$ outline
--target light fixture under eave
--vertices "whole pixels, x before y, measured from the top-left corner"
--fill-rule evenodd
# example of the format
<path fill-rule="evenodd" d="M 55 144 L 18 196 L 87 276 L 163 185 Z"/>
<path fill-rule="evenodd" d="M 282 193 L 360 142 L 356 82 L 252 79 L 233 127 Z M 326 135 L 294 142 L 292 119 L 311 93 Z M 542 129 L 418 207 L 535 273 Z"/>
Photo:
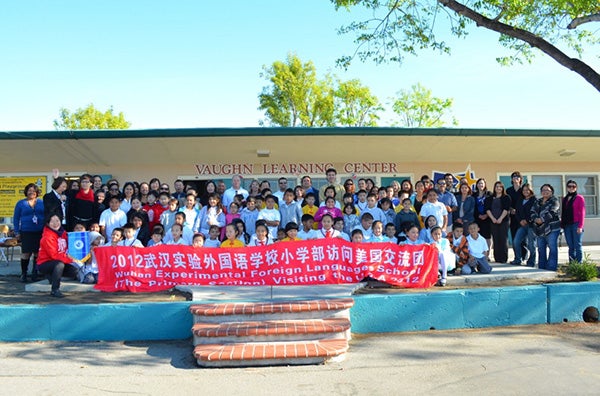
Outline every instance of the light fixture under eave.
<path fill-rule="evenodd" d="M 258 157 L 269 157 L 270 155 L 270 150 L 266 149 L 257 149 L 256 153 Z"/>
<path fill-rule="evenodd" d="M 565 157 L 569 157 L 575 154 L 576 154 L 576 150 L 567 149 L 563 149 L 558 152 L 560 156 Z"/>

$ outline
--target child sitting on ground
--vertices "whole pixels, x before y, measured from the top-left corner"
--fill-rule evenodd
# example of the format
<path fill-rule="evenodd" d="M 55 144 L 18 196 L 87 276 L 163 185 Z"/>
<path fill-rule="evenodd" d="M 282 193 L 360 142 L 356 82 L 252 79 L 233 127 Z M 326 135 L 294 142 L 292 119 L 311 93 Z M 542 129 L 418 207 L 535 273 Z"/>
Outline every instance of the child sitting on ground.
<path fill-rule="evenodd" d="M 450 243 L 452 250 L 456 257 L 456 268 L 454 272 L 455 275 L 460 275 L 464 266 L 468 265 L 469 255 L 469 250 L 467 238 L 463 234 L 463 223 L 454 223 L 452 232 L 447 237 Z"/>
<path fill-rule="evenodd" d="M 467 237 L 469 252 L 469 256 L 468 265 L 463 266 L 462 270 L 462 274 L 466 275 L 475 272 L 475 270 L 483 274 L 489 274 L 493 270 L 488 261 L 489 252 L 487 242 L 479 233 L 479 226 L 475 222 L 470 224 L 468 228 L 469 234 Z"/>

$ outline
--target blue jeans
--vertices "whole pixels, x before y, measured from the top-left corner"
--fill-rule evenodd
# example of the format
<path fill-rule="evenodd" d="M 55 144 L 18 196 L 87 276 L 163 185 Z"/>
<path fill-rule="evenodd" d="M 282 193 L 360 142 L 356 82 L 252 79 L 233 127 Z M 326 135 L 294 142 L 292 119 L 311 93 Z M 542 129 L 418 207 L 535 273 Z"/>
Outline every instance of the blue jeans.
<path fill-rule="evenodd" d="M 556 230 L 545 236 L 537 236 L 538 252 L 539 259 L 538 264 L 539 269 L 545 269 L 553 271 L 557 271 L 558 261 L 558 237 L 560 233 L 560 230 Z"/>
<path fill-rule="evenodd" d="M 489 263 L 486 257 L 484 256 L 480 258 L 476 258 L 474 263 L 470 263 L 463 266 L 462 269 L 461 274 L 466 275 L 470 274 L 475 273 L 476 269 L 480 273 L 484 274 L 488 274 L 492 272 L 492 268 Z"/>
<path fill-rule="evenodd" d="M 582 242 L 583 232 L 580 234 L 577 233 L 577 224 L 572 224 L 564 227 L 564 233 L 565 237 L 568 247 L 568 256 L 570 261 L 574 260 L 578 262 L 582 262 Z"/>
<path fill-rule="evenodd" d="M 528 256 L 527 265 L 533 267 L 535 264 L 537 255 L 536 252 L 536 238 L 531 227 L 527 226 L 520 226 L 517 231 L 513 242 L 513 246 L 515 261 L 522 261 L 523 257 L 522 256 L 521 246 L 523 241 L 526 240 L 525 248 L 528 252 Z"/>

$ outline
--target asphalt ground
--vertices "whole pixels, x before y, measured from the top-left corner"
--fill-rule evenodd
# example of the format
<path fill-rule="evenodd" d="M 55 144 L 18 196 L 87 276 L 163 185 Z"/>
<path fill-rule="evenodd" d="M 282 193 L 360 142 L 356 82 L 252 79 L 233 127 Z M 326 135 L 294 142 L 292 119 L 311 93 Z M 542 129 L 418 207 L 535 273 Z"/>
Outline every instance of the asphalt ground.
<path fill-rule="evenodd" d="M 0 343 L 0 395 L 163 395 L 167 394 L 190 395 L 429 395 L 525 395 L 538 394 L 561 395 L 598 395 L 600 391 L 600 324 L 566 323 L 562 324 L 465 330 L 383 334 L 354 337 L 345 361 L 315 366 L 288 366 L 257 368 L 211 369 L 198 368 L 192 356 L 192 340 L 145 342 L 90 342 L 82 343 L 62 342 Z"/>

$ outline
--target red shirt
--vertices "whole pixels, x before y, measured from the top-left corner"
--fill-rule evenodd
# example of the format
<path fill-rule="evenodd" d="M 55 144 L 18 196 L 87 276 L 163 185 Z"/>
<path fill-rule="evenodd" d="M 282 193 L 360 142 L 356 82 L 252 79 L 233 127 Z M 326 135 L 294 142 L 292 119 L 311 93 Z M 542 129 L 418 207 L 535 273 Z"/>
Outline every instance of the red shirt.
<path fill-rule="evenodd" d="M 67 256 L 67 233 L 62 229 L 55 231 L 45 225 L 43 230 L 37 262 L 38 265 L 42 264 L 48 261 L 57 260 L 67 264 L 71 263 L 73 260 Z"/>

